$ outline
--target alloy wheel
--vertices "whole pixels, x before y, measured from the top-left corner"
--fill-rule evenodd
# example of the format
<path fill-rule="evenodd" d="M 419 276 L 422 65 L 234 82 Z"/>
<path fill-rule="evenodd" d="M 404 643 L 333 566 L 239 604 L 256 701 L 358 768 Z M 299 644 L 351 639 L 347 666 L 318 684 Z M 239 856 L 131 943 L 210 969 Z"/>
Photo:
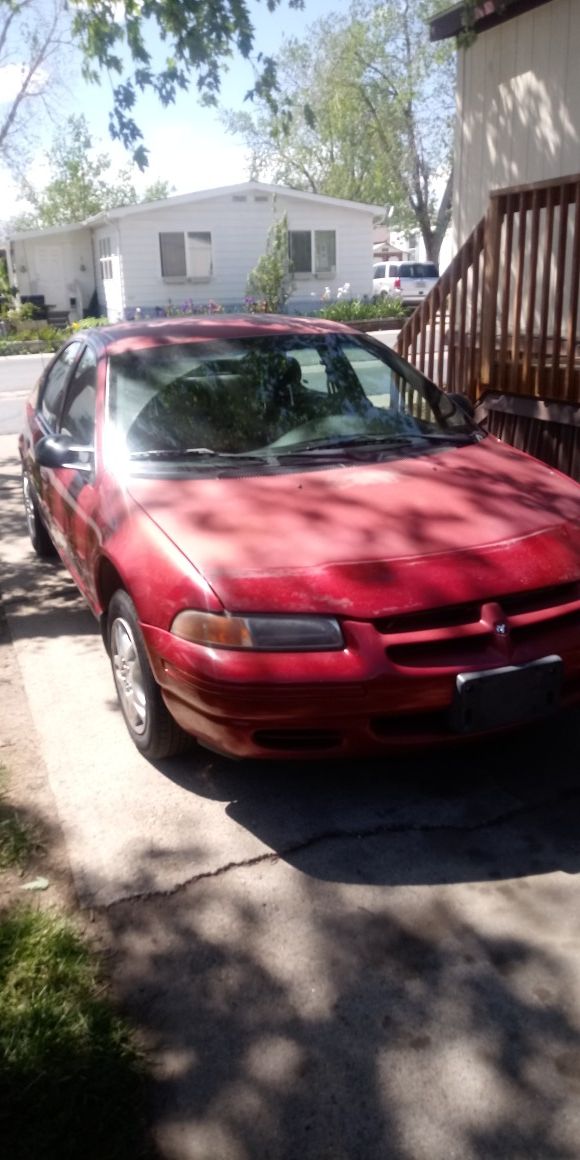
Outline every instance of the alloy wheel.
<path fill-rule="evenodd" d="M 148 707 L 141 666 L 135 641 L 131 627 L 124 618 L 115 618 L 111 631 L 111 648 L 114 676 L 119 697 L 127 720 L 133 732 L 140 736 L 146 732 L 148 717 Z"/>

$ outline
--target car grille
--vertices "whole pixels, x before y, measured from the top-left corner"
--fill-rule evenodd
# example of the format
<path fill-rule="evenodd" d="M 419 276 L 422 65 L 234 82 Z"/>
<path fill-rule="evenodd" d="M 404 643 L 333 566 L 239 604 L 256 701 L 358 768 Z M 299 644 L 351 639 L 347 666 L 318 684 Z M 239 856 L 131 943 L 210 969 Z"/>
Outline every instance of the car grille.
<path fill-rule="evenodd" d="M 375 630 L 385 638 L 385 653 L 396 666 L 409 667 L 468 669 L 505 664 L 527 659 L 527 654 L 535 649 L 552 648 L 551 639 L 560 630 L 580 629 L 580 583 L 575 582 L 521 593 L 513 593 L 476 602 L 465 603 L 387 617 L 374 621 Z"/>
<path fill-rule="evenodd" d="M 486 604 L 499 604 L 506 616 L 519 615 L 524 613 L 550 609 L 569 603 L 580 600 L 580 583 L 576 582 L 557 586 L 497 597 L 493 596 L 480 601 L 397 615 L 374 621 L 374 626 L 382 635 L 439 629 L 461 625 L 476 623 L 480 620 L 482 607 Z"/>

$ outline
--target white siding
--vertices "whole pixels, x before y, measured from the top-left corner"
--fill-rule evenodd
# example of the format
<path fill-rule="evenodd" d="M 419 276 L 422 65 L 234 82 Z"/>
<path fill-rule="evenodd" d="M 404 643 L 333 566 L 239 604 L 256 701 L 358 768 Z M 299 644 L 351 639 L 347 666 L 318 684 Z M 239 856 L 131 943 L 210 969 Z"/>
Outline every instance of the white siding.
<path fill-rule="evenodd" d="M 245 296 L 247 276 L 265 250 L 267 233 L 275 218 L 272 197 L 259 201 L 251 190 L 239 201 L 229 194 L 186 205 L 163 208 L 119 219 L 119 232 L 123 263 L 124 303 L 127 313 L 139 308 L 165 308 L 170 302 L 177 305 L 189 300 L 201 306 L 211 300 L 226 306 L 241 305 Z M 349 281 L 352 294 L 370 294 L 372 290 L 372 214 L 367 212 L 297 200 L 277 195 L 275 208 L 276 216 L 287 213 L 289 229 L 336 230 L 336 276 L 330 281 L 327 275 L 296 280 L 296 289 L 289 305 L 311 301 L 314 308 L 327 285 L 335 293 L 338 287 Z M 213 275 L 206 281 L 166 281 L 161 277 L 159 232 L 188 231 L 211 232 L 212 238 Z"/>
<path fill-rule="evenodd" d="M 81 317 L 88 305 L 95 286 L 90 232 L 87 228 L 69 232 L 13 241 L 11 248 L 11 268 L 21 295 L 43 295 L 48 306 L 60 311 L 69 311 L 72 318 Z M 76 299 L 76 307 L 71 307 L 71 298 Z"/>
<path fill-rule="evenodd" d="M 580 172 L 580 0 L 552 0 L 547 4 L 478 35 L 471 47 L 459 51 L 457 98 L 457 126 L 455 146 L 455 182 L 453 219 L 454 245 L 459 247 L 485 212 L 490 190 L 527 183 Z"/>

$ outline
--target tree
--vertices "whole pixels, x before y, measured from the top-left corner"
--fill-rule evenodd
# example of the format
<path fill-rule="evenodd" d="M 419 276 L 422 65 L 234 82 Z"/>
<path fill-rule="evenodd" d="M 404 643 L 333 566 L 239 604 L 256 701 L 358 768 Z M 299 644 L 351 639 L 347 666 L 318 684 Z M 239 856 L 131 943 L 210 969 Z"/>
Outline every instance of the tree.
<path fill-rule="evenodd" d="M 143 169 L 147 164 L 147 150 L 134 114 L 138 93 L 153 91 L 165 107 L 174 102 L 179 92 L 188 90 L 194 78 L 200 98 L 206 103 L 217 103 L 222 69 L 236 52 L 254 63 L 255 81 L 253 92 L 276 105 L 276 78 L 274 61 L 254 49 L 255 35 L 250 0 L 85 0 L 0 0 L 0 67 L 17 69 L 15 96 L 0 114 L 0 160 L 9 159 L 9 145 L 16 140 L 16 131 L 50 95 L 58 78 L 53 66 L 60 50 L 71 40 L 83 57 L 82 73 L 88 81 L 99 84 L 104 76 L 113 86 L 113 103 L 109 123 L 111 135 L 133 151 L 133 160 Z M 263 0 L 271 13 L 281 6 L 283 0 Z M 147 40 L 161 46 L 161 54 L 148 50 Z M 301 8 L 304 0 L 287 0 L 290 8 Z"/>
<path fill-rule="evenodd" d="M 277 63 L 279 94 L 277 110 L 262 99 L 253 113 L 226 113 L 226 125 L 244 138 L 251 152 L 252 174 L 318 193 L 392 206 L 391 223 L 399 228 L 420 230 L 429 260 L 436 261 L 450 219 L 452 190 L 452 137 L 454 113 L 454 50 L 446 44 L 442 47 L 429 44 L 426 18 L 437 6 L 424 0 L 356 0 L 342 20 L 334 17 L 315 23 L 304 40 L 288 42 Z"/>
<path fill-rule="evenodd" d="M 145 189 L 143 193 L 138 200 L 145 202 L 151 202 L 166 199 L 175 193 L 175 187 L 167 181 L 163 179 L 157 179 L 149 184 Z"/>
<path fill-rule="evenodd" d="M 12 223 L 12 228 L 23 229 L 44 228 L 82 221 L 104 210 L 143 201 L 159 200 L 170 195 L 172 188 L 166 181 L 157 180 L 140 195 L 136 191 L 131 166 L 114 173 L 111 158 L 105 153 L 95 153 L 87 122 L 83 116 L 71 116 L 57 131 L 47 157 L 51 175 L 47 185 L 38 191 L 25 178 L 23 182 L 25 196 L 32 208 Z"/>
<path fill-rule="evenodd" d="M 269 230 L 265 252 L 248 276 L 247 283 L 247 291 L 250 296 L 257 296 L 256 306 L 270 313 L 279 313 L 284 307 L 294 288 L 289 257 L 287 216 L 284 215 L 273 223 Z"/>
<path fill-rule="evenodd" d="M 0 162 L 9 163 L 22 160 L 26 145 L 33 142 L 40 124 L 44 122 L 54 108 L 55 95 L 61 85 L 65 69 L 56 67 L 66 55 L 69 44 L 69 19 L 65 0 L 0 0 L 0 71 L 3 75 L 7 94 L 0 106 Z"/>
<path fill-rule="evenodd" d="M 114 79 L 113 92 L 114 105 L 110 115 L 110 134 L 133 151 L 133 158 L 142 169 L 148 162 L 142 133 L 133 116 L 138 93 L 152 89 L 164 106 L 173 103 L 178 93 L 189 88 L 194 75 L 198 92 L 205 103 L 215 103 L 219 92 L 221 69 L 237 50 L 245 59 L 252 59 L 254 48 L 254 30 L 248 0 L 145 0 L 69 0 L 73 18 L 73 33 L 82 50 L 84 58 L 83 74 L 88 81 L 99 83 L 103 75 Z M 259 52 L 255 58 L 255 93 L 263 97 L 268 95 L 275 106 L 276 81 L 274 61 Z M 160 66 L 156 66 L 146 43 L 146 32 L 149 39 L 155 36 L 166 52 Z M 272 13 L 280 6 L 282 0 L 264 0 Z M 301 8 L 304 0 L 287 0 L 290 7 Z"/>

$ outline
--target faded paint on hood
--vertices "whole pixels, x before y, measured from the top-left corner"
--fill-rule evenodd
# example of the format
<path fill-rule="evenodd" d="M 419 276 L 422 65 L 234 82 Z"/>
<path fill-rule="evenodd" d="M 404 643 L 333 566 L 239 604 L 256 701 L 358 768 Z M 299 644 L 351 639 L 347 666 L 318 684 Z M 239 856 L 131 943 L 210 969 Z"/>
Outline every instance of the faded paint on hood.
<path fill-rule="evenodd" d="M 231 479 L 131 479 L 128 489 L 139 504 L 204 575 L 225 607 L 232 611 L 275 611 L 328 612 L 360 618 L 500 595 L 580 579 L 580 486 L 536 461 L 489 437 L 482 443 L 389 461 L 383 464 L 353 465 L 317 471 Z"/>

